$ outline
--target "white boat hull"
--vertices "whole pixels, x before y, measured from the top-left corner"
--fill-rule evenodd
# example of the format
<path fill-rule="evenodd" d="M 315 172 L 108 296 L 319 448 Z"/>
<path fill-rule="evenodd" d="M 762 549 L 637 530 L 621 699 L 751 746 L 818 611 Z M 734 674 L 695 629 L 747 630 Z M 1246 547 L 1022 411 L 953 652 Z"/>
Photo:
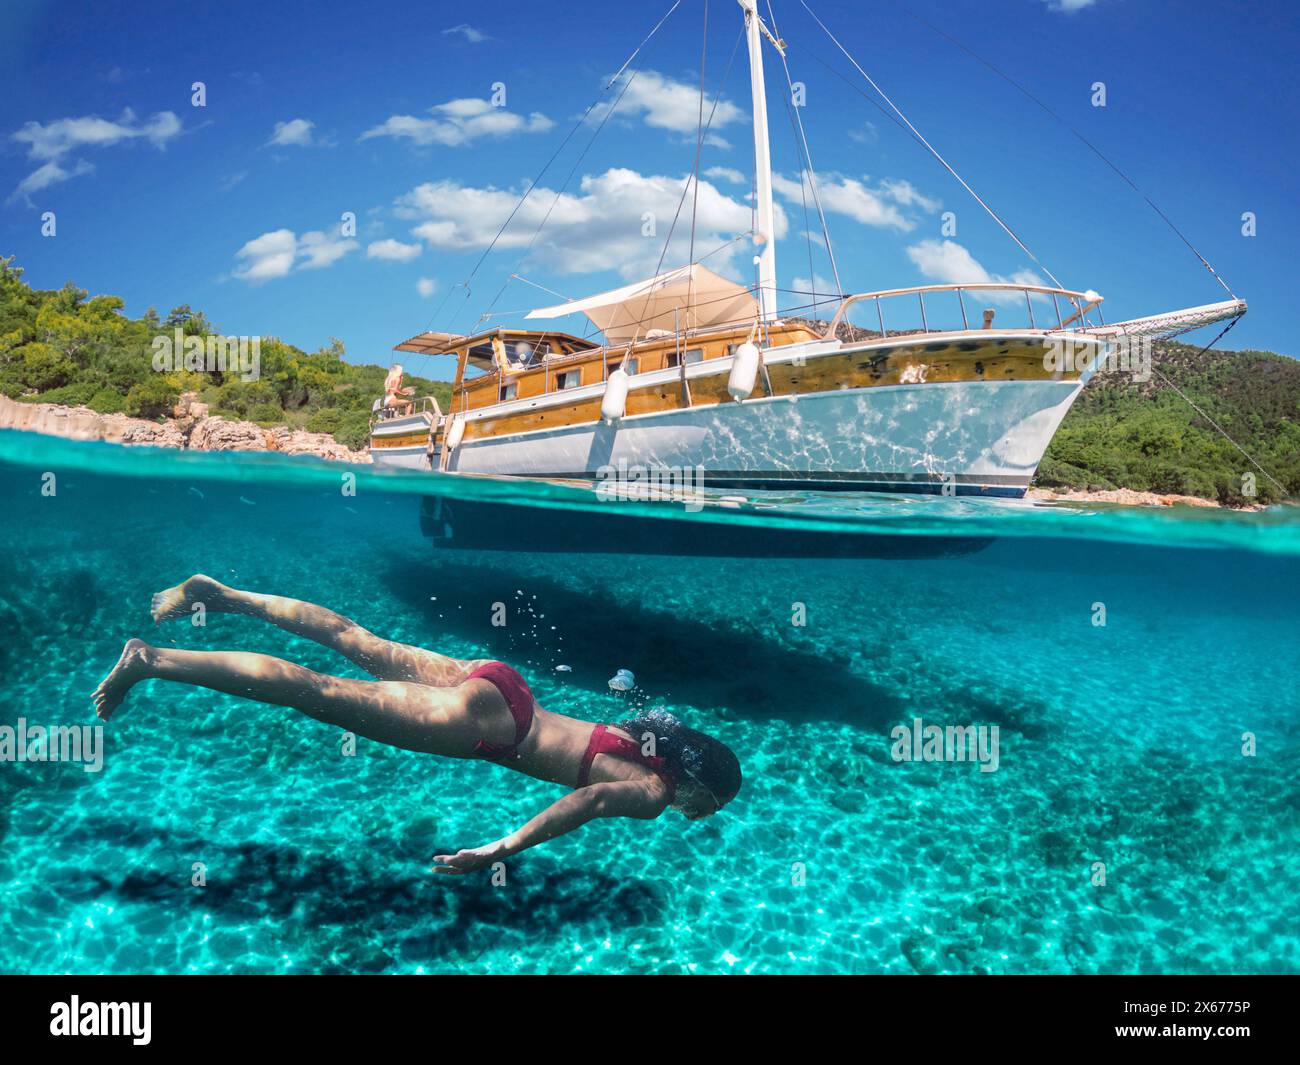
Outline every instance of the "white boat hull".
<path fill-rule="evenodd" d="M 705 485 L 759 488 L 787 487 L 1023 496 L 1052 437 L 1084 383 L 1080 380 L 926 383 L 785 396 L 631 416 L 610 427 L 600 422 L 462 442 L 449 459 L 449 472 L 553 478 L 605 479 L 620 469 L 701 471 Z"/>

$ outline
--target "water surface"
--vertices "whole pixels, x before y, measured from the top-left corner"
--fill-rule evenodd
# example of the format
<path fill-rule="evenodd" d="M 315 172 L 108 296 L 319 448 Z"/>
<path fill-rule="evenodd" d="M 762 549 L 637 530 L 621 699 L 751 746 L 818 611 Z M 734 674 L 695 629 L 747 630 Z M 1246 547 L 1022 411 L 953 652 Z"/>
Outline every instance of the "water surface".
<path fill-rule="evenodd" d="M 234 585 L 323 602 L 382 635 L 465 657 L 497 656 L 519 667 L 544 706 L 597 721 L 617 721 L 635 705 L 663 706 L 737 749 L 747 778 L 739 798 L 715 819 L 596 823 L 509 862 L 507 883 L 429 875 L 430 855 L 499 838 L 561 793 L 486 763 L 439 760 L 361 742 L 355 757 L 341 757 L 338 731 L 291 711 L 163 682 L 143 684 L 107 729 L 102 772 L 66 763 L 0 764 L 0 970 L 47 972 L 1298 972 L 1300 961 L 1295 899 L 1300 890 L 1300 693 L 1294 659 L 1300 619 L 1300 521 L 1286 508 L 1256 514 L 839 495 L 712 495 L 702 509 L 600 501 L 590 486 L 401 475 L 288 458 L 125 449 L 0 432 L 0 486 L 7 504 L 0 547 L 0 723 L 93 724 L 89 694 L 130 636 L 184 648 L 260 650 L 343 676 L 363 675 L 332 653 L 249 619 L 213 615 L 205 627 L 150 624 L 149 595 L 199 570 Z M 886 544 L 882 559 L 722 558 L 606 553 L 581 537 L 584 517 L 613 509 L 630 522 L 625 548 L 670 522 L 721 523 L 726 536 L 775 527 Z M 920 716 L 926 723 L 999 725 L 1000 766 L 891 761 L 889 731 Z M 452 506 L 505 505 L 518 551 L 433 546 L 420 530 L 421 499 L 435 491 Z M 530 542 L 542 512 L 562 512 L 573 550 Z M 605 683 L 620 666 L 635 671 L 638 690 L 614 694 Z M 903 538 L 942 557 L 896 557 Z M 979 541 L 965 554 L 937 549 L 945 540 Z M 206 887 L 191 886 L 194 862 L 206 867 Z M 492 626 L 494 603 L 505 603 L 507 625 Z M 356 495 L 344 495 L 342 473 L 356 473 Z"/>

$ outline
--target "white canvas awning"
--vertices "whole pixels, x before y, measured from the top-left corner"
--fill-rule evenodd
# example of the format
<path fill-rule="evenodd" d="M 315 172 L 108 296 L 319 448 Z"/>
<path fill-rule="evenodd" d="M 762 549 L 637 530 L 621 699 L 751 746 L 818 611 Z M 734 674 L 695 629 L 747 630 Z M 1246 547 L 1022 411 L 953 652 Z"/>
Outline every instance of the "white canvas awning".
<path fill-rule="evenodd" d="M 697 263 L 601 294 L 529 312 L 527 319 L 549 319 L 575 313 L 585 314 L 613 345 L 647 337 L 652 331 L 671 332 L 747 325 L 753 322 L 759 314 L 758 303 L 747 289 L 722 277 Z"/>

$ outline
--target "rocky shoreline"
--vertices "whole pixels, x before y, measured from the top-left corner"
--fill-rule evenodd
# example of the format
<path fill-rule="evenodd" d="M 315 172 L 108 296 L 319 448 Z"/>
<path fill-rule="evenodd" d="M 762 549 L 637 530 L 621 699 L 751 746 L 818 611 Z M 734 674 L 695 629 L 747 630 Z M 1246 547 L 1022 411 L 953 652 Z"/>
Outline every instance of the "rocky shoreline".
<path fill-rule="evenodd" d="M 102 441 L 130 446 L 157 446 L 200 451 L 271 451 L 291 455 L 310 455 L 333 461 L 368 464 L 372 461 L 368 451 L 355 451 L 335 441 L 331 435 L 280 426 L 268 429 L 248 421 L 233 421 L 206 413 L 208 408 L 189 393 L 180 398 L 171 417 L 158 422 L 116 414 L 102 414 L 85 407 L 69 407 L 55 404 L 21 403 L 0 395 L 0 429 L 18 429 L 77 440 Z M 1207 508 L 1221 508 L 1219 501 L 1192 496 L 1123 489 L 1082 491 L 1030 488 L 1025 498 L 1038 501 L 1108 503 L 1131 506 L 1187 506 Z"/>
<path fill-rule="evenodd" d="M 328 460 L 355 463 L 371 463 L 368 451 L 355 451 L 335 441 L 328 433 L 313 433 L 284 426 L 265 428 L 249 421 L 235 421 L 207 414 L 207 407 L 191 395 L 182 396 L 170 418 L 158 421 L 129 417 L 123 414 L 102 414 L 85 407 L 69 407 L 56 404 L 21 403 L 0 395 L 0 429 L 17 429 L 84 441 L 101 441 L 129 446 L 154 446 L 201 451 L 269 451 L 292 455 L 311 455 Z"/>
<path fill-rule="evenodd" d="M 1207 508 L 1221 508 L 1222 504 L 1215 500 L 1181 494 L 1159 493 L 1126 489 L 1094 490 L 1030 488 L 1025 498 L 1037 501 L 1107 503 L 1134 506 L 1160 506 L 1165 507 L 1179 505 Z"/>

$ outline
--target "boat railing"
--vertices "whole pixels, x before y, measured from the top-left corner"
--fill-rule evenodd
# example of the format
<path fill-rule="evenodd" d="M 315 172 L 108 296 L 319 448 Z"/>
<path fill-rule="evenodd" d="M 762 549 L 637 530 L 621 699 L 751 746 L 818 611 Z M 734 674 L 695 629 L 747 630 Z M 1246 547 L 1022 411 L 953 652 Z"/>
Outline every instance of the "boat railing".
<path fill-rule="evenodd" d="M 437 398 L 431 395 L 427 395 L 409 400 L 412 409 L 407 413 L 403 409 L 405 403 L 399 406 L 385 406 L 382 397 L 376 400 L 372 407 L 370 423 L 372 427 L 380 423 L 410 416 L 415 413 L 431 413 L 435 424 L 439 423 L 444 416 Z"/>
<path fill-rule="evenodd" d="M 933 298 L 927 310 L 926 297 L 956 296 L 956 309 L 960 311 L 961 330 L 991 329 L 1000 304 L 1018 304 L 1023 299 L 1030 329 L 1047 333 L 1073 326 L 1080 329 L 1095 325 L 1105 325 L 1100 306 L 1104 298 L 1094 291 L 1079 292 L 1046 286 L 1008 283 L 972 283 L 918 286 L 850 295 L 845 297 L 823 336 L 823 340 L 834 340 L 850 309 L 869 302 L 874 305 L 874 317 L 881 336 L 923 333 L 954 332 L 955 328 L 932 328 L 931 322 L 936 308 Z M 915 297 L 921 329 L 888 329 L 884 300 L 909 300 Z M 967 304 L 967 294 L 976 295 L 987 294 L 990 305 L 982 310 L 981 319 L 972 326 Z M 1042 325 L 1035 313 L 1035 302 L 1044 314 Z M 1095 313 L 1097 323 L 1089 323 L 1089 315 Z M 955 309 L 948 303 L 949 314 Z"/>

